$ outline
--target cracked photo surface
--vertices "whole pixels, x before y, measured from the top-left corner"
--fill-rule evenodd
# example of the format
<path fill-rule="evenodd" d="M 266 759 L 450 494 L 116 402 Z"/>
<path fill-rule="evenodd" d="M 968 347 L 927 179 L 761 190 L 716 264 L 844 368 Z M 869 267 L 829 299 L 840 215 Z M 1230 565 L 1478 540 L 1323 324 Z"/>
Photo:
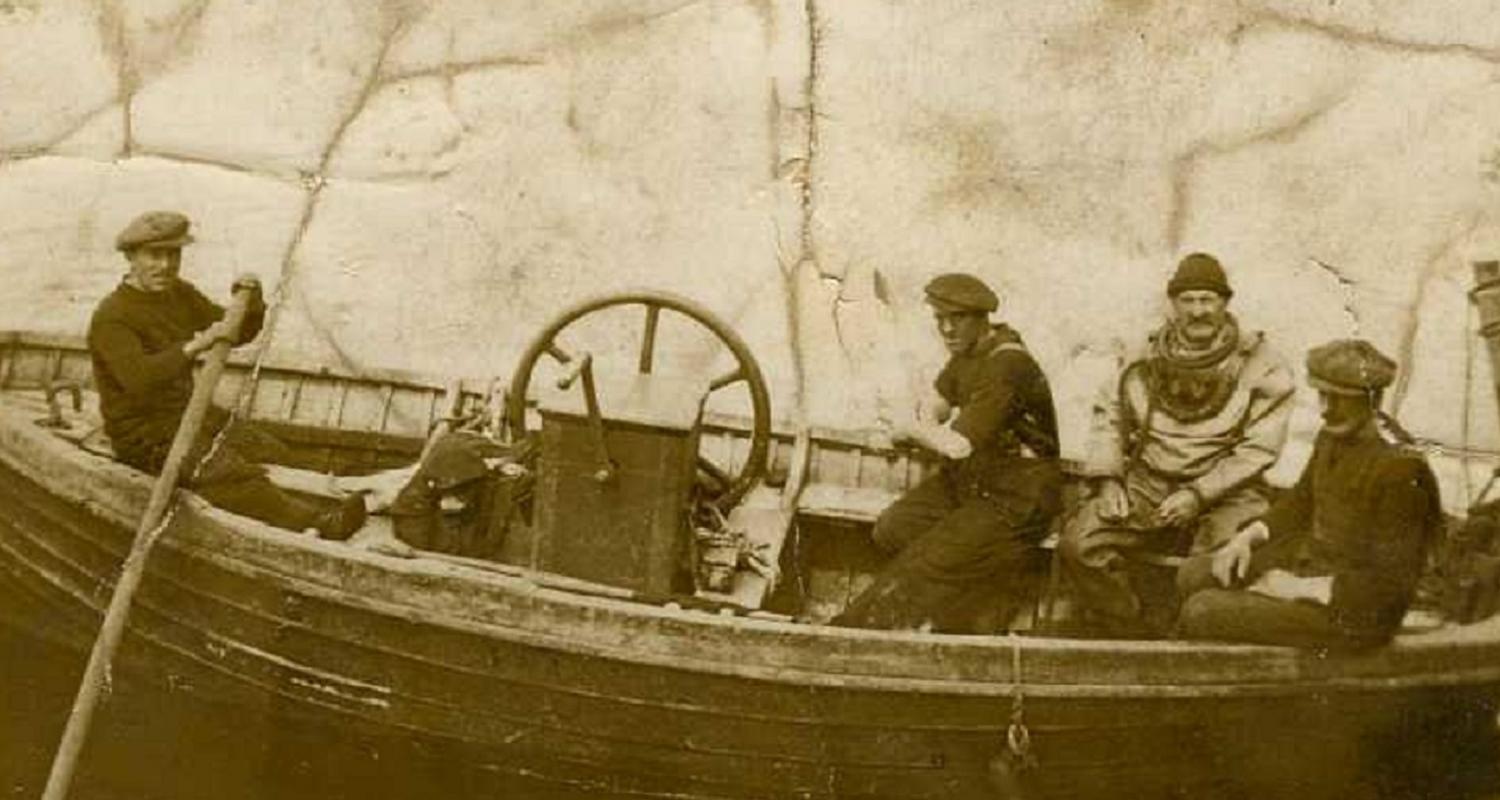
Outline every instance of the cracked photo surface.
<path fill-rule="evenodd" d="M 763 800 L 1223 797 L 1500 800 L 1500 0 L 0 0 L 0 785 L 8 796 L 248 800 L 472 797 Z"/>

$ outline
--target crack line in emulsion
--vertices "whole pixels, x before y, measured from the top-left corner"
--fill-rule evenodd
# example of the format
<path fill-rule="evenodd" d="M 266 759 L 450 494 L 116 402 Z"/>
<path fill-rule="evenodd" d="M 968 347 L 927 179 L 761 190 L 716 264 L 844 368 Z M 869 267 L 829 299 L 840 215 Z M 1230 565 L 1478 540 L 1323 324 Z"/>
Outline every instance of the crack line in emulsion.
<path fill-rule="evenodd" d="M 135 151 L 134 157 L 162 160 L 185 165 L 207 167 L 241 175 L 303 185 L 304 181 L 300 173 L 288 170 L 280 171 L 250 166 L 237 162 L 198 156 L 144 149 Z"/>
<path fill-rule="evenodd" d="M 816 207 L 814 192 L 815 166 L 820 143 L 817 102 L 820 71 L 820 22 L 815 0 L 805 0 L 804 6 L 808 28 L 809 55 L 808 60 L 808 72 L 805 82 L 805 99 L 807 119 L 806 147 L 799 177 L 803 217 L 801 235 L 802 260 L 818 265 L 816 236 L 813 229 Z"/>
<path fill-rule="evenodd" d="M 382 86 L 425 77 L 439 77 L 449 80 L 466 73 L 494 69 L 534 67 L 546 65 L 546 61 L 540 58 L 527 56 L 499 56 L 464 61 L 446 62 L 440 64 L 413 68 L 391 73 L 383 78 L 380 82 Z"/>
<path fill-rule="evenodd" d="M 1194 173 L 1204 158 L 1231 154 L 1239 150 L 1267 143 L 1286 144 L 1298 138 L 1324 117 L 1345 103 L 1352 94 L 1352 90 L 1346 89 L 1340 93 L 1322 96 L 1308 108 L 1294 115 L 1281 124 L 1221 140 L 1204 139 L 1195 142 L 1170 162 L 1171 204 L 1166 225 L 1166 236 L 1169 249 L 1174 252 L 1180 248 L 1183 231 L 1186 226 Z"/>
<path fill-rule="evenodd" d="M 1397 356 L 1398 362 L 1402 367 L 1398 372 L 1396 382 L 1390 393 L 1390 408 L 1399 414 L 1408 395 L 1417 342 L 1422 323 L 1421 308 L 1427 297 L 1431 284 L 1440 278 L 1457 244 L 1471 236 L 1484 221 L 1480 211 L 1470 214 L 1465 226 L 1453 236 L 1441 242 L 1426 260 L 1417 280 L 1412 301 L 1408 309 Z"/>
<path fill-rule="evenodd" d="M 1351 332 L 1353 336 L 1359 336 L 1361 325 L 1356 304 L 1356 285 L 1354 280 L 1344 275 L 1338 267 L 1330 263 L 1311 256 L 1309 260 L 1335 279 L 1344 302 L 1342 307 L 1351 324 Z"/>
<path fill-rule="evenodd" d="M 816 240 L 812 229 L 815 215 L 813 188 L 814 157 L 819 143 L 817 96 L 820 34 L 819 19 L 815 0 L 804 0 L 802 8 L 807 30 L 807 72 L 801 82 L 801 107 L 788 106 L 804 115 L 806 129 L 802 137 L 802 152 L 782 157 L 779 152 L 774 156 L 777 179 L 785 177 L 793 184 L 798 204 L 800 229 L 797 233 L 797 251 L 794 258 L 787 258 L 781 248 L 780 225 L 775 219 L 778 269 L 782 275 L 788 339 L 792 352 L 791 363 L 798 418 L 805 417 L 808 369 L 802 342 L 803 337 L 801 276 L 805 265 L 817 270 Z M 778 118 L 781 112 L 781 97 L 773 85 L 771 104 Z"/>
<path fill-rule="evenodd" d="M 158 52 L 154 58 L 147 54 L 138 54 L 130 48 L 129 33 L 124 13 L 119 7 L 119 0 L 106 0 L 105 4 L 111 8 L 112 12 L 102 12 L 108 15 L 107 23 L 115 37 L 113 52 L 120 66 L 119 91 L 122 112 L 122 141 L 120 158 L 128 158 L 137 154 L 134 132 L 134 98 L 140 91 L 143 72 L 160 70 L 175 57 L 176 50 L 169 50 L 164 54 Z M 207 12 L 211 0 L 196 0 L 181 7 L 162 24 L 171 30 L 172 45 L 179 46 L 191 35 L 196 33 Z"/>
<path fill-rule="evenodd" d="M 298 252 L 315 217 L 322 193 L 327 183 L 327 170 L 336 152 L 353 123 L 362 113 L 378 89 L 386 82 L 382 71 L 390 50 L 403 33 L 409 20 L 404 18 L 395 22 L 385 34 L 368 75 L 350 109 L 333 131 L 315 169 L 302 175 L 302 181 L 307 193 L 300 218 L 283 254 L 276 286 L 268 303 L 267 315 L 254 359 L 256 373 L 268 350 L 281 316 L 281 311 L 295 275 Z M 336 355 L 347 369 L 358 370 L 358 366 L 336 342 L 332 334 L 321 325 L 313 324 L 312 329 Z M 238 412 L 242 415 L 248 411 L 254 395 L 246 392 L 240 399 Z M 308 316 L 312 318 L 311 308 L 307 308 Z"/>
<path fill-rule="evenodd" d="M 100 3 L 97 21 L 101 48 L 114 62 L 116 68 L 117 96 L 121 112 L 121 144 L 118 157 L 129 158 L 134 152 L 133 129 L 133 99 L 138 87 L 139 77 L 133 65 L 124 13 L 118 3 L 106 0 Z"/>
<path fill-rule="evenodd" d="M 1269 27 L 1313 33 L 1351 45 L 1368 47 L 1385 51 L 1429 55 L 1466 57 L 1500 65 L 1500 49 L 1464 43 L 1428 42 L 1395 38 L 1376 31 L 1365 30 L 1342 24 L 1317 21 L 1273 11 L 1264 11 L 1255 14 L 1245 27 Z"/>
<path fill-rule="evenodd" d="M 121 97 L 113 97 L 81 114 L 68 126 L 44 142 L 36 144 L 22 145 L 0 151 L 0 164 L 24 161 L 38 158 L 59 155 L 51 152 L 57 147 L 79 132 L 121 102 Z M 57 156 L 61 157 L 76 157 L 74 156 Z"/>

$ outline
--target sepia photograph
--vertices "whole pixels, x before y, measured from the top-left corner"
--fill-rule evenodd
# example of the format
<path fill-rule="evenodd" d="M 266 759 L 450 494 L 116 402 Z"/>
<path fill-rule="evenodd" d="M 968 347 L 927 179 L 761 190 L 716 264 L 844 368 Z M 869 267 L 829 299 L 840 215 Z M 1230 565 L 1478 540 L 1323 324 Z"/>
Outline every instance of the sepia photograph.
<path fill-rule="evenodd" d="M 1500 800 L 1500 2 L 1472 0 L 0 0 L 0 796 L 22 800 L 1280 800 Z"/>

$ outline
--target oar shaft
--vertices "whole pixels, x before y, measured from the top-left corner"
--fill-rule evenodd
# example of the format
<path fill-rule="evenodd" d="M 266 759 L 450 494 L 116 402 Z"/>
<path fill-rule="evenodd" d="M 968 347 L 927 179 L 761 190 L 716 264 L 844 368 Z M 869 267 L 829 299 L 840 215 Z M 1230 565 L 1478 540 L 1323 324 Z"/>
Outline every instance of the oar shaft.
<path fill-rule="evenodd" d="M 146 511 L 140 522 L 130 551 L 124 563 L 87 665 L 48 778 L 42 800 L 65 800 L 102 691 L 107 682 L 111 664 L 124 632 L 134 596 L 144 575 L 147 557 L 171 502 L 187 455 L 210 407 L 216 385 L 223 370 L 232 343 L 219 340 L 209 350 L 161 471 L 153 487 Z M 225 315 L 233 335 L 238 335 L 250 299 L 250 290 L 238 289 Z"/>

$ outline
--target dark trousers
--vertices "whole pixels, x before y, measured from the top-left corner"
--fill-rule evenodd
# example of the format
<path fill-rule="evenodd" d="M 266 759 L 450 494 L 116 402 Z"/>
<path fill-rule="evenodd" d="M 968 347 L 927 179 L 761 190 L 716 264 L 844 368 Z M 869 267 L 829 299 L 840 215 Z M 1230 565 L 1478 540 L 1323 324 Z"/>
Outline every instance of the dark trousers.
<path fill-rule="evenodd" d="M 216 507 L 281 528 L 300 532 L 316 525 L 322 510 L 312 502 L 303 501 L 272 483 L 261 465 L 265 463 L 285 463 L 290 455 L 285 444 L 251 423 L 239 421 L 230 424 L 230 414 L 214 406 L 210 411 L 192 444 L 183 465 L 180 482 Z M 145 435 L 115 443 L 116 456 L 123 462 L 154 475 L 163 468 L 176 426 L 164 424 Z"/>
<path fill-rule="evenodd" d="M 1178 624 L 1178 636 L 1183 639 L 1210 640 L 1321 649 L 1347 649 L 1360 646 L 1334 623 L 1328 607 L 1308 601 L 1296 601 L 1270 597 L 1248 591 L 1213 588 L 1196 592 L 1184 602 Z"/>
<path fill-rule="evenodd" d="M 1036 503 L 1025 508 L 958 489 L 945 473 L 932 475 L 888 507 L 876 522 L 873 535 L 878 547 L 895 555 L 874 580 L 832 624 L 852 627 L 909 630 L 926 628 L 947 633 L 993 633 L 1004 629 L 1030 584 L 1031 575 L 1046 558 L 1039 545 L 1049 521 Z"/>
<path fill-rule="evenodd" d="M 1205 553 L 1187 559 L 1179 572 L 1179 584 L 1185 598 L 1177 632 L 1179 638 L 1216 640 L 1322 649 L 1357 650 L 1386 644 L 1399 627 L 1399 618 L 1384 626 L 1353 627 L 1339 624 L 1329 607 L 1315 602 L 1268 597 L 1248 590 L 1223 588 L 1211 573 L 1212 553 Z M 1286 569 L 1296 574 L 1305 556 L 1305 542 L 1301 536 L 1287 535 L 1256 549 L 1248 577 L 1252 582 L 1270 569 Z"/>

